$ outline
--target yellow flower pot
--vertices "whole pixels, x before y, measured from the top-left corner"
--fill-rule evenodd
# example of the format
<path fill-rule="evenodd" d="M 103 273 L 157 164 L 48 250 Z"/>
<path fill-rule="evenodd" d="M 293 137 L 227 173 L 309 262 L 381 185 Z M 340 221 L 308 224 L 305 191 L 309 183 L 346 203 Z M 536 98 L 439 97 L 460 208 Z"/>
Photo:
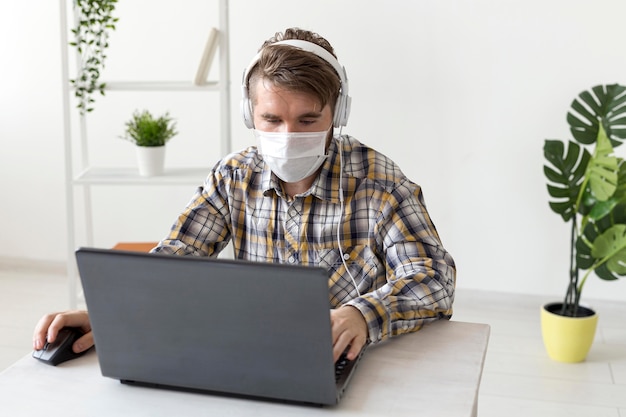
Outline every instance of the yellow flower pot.
<path fill-rule="evenodd" d="M 572 317 L 562 316 L 558 314 L 562 303 L 551 303 L 543 306 L 541 310 L 541 321 L 542 333 L 544 345 L 550 358 L 556 361 L 568 363 L 574 363 L 584 361 L 592 345 L 595 335 L 598 319 L 598 315 L 591 309 L 584 307 L 580 307 L 586 314 L 580 317 Z"/>

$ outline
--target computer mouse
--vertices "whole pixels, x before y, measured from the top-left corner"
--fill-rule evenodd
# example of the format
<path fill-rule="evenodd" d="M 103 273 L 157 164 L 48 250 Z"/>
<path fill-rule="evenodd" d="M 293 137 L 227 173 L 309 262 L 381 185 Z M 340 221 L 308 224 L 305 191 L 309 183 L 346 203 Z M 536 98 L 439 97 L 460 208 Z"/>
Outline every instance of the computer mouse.
<path fill-rule="evenodd" d="M 86 353 L 86 351 L 79 353 L 73 352 L 72 347 L 73 343 L 84 334 L 79 328 L 65 327 L 59 331 L 54 343 L 46 343 L 43 349 L 34 351 L 32 355 L 35 358 L 47 364 L 54 366 L 69 360 L 77 358 Z"/>

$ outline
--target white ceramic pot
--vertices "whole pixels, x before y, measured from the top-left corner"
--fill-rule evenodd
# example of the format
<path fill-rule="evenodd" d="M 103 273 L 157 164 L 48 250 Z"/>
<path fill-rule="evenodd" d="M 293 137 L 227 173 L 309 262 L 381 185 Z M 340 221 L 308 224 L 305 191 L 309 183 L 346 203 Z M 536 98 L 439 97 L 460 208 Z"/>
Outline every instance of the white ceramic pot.
<path fill-rule="evenodd" d="M 140 176 L 153 176 L 160 175 L 164 172 L 165 150 L 165 146 L 148 147 L 136 146 L 136 150 L 139 172 Z"/>

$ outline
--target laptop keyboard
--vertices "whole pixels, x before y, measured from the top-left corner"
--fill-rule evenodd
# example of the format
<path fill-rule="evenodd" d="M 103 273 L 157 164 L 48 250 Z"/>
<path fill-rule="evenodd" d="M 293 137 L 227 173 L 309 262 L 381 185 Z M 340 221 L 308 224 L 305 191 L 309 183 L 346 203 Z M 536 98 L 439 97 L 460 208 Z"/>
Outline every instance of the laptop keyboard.
<path fill-rule="evenodd" d="M 340 357 L 335 364 L 335 378 L 337 383 L 340 379 L 343 373 L 346 369 L 350 361 L 347 358 L 347 352 L 344 352 Z"/>

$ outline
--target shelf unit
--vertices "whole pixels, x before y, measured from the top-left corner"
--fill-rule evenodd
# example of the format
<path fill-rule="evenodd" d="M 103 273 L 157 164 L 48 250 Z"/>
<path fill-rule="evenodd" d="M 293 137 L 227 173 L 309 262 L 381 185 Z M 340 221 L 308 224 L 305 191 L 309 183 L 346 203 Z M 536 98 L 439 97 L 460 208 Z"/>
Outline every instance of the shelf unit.
<path fill-rule="evenodd" d="M 65 175 L 66 181 L 67 267 L 70 308 L 77 308 L 82 296 L 79 291 L 79 280 L 75 257 L 77 238 L 76 210 L 77 198 L 76 187 L 82 187 L 82 205 L 84 212 L 85 245 L 90 246 L 94 244 L 93 229 L 93 218 L 91 198 L 91 187 L 103 185 L 124 186 L 128 185 L 141 186 L 198 185 L 198 180 L 207 174 L 207 167 L 171 168 L 166 170 L 165 174 L 155 177 L 141 177 L 136 169 L 95 167 L 90 164 L 88 150 L 87 119 L 71 106 L 73 90 L 69 80 L 70 56 L 68 14 L 68 3 L 73 0 L 59 0 L 60 8 L 61 47 L 63 92 Z M 219 51 L 214 62 L 218 64 L 218 81 L 208 82 L 203 85 L 196 85 L 191 81 L 124 81 L 106 82 L 106 91 L 153 92 L 211 92 L 219 94 L 220 116 L 220 150 L 222 155 L 231 152 L 230 110 L 229 26 L 228 0 L 207 0 L 218 2 L 219 16 Z M 71 113 L 78 115 L 78 134 L 72 134 Z M 74 159 L 75 148 L 80 150 L 79 164 Z"/>

